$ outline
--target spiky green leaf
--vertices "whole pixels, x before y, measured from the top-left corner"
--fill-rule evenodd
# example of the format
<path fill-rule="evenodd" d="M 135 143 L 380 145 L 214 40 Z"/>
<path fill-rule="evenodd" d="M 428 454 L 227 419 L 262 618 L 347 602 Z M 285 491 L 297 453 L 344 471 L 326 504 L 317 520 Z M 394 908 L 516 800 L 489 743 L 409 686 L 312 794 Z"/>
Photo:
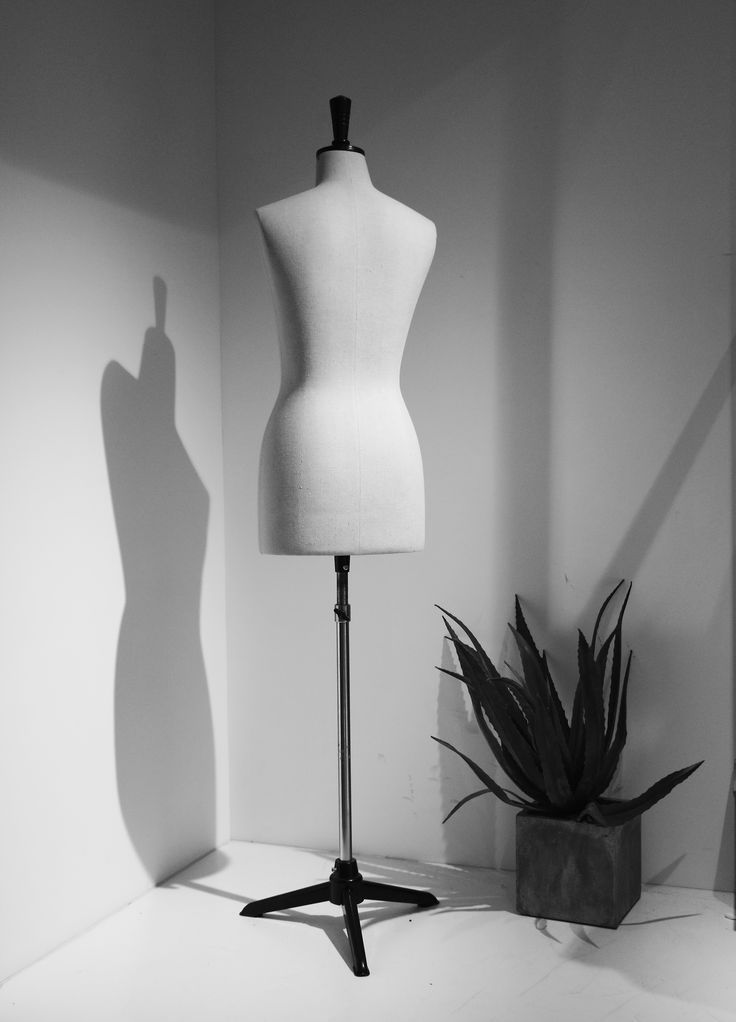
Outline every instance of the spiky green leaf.
<path fill-rule="evenodd" d="M 493 793 L 486 788 L 482 788 L 470 794 L 465 796 L 457 802 L 447 815 L 443 818 L 442 823 L 446 823 L 459 809 L 470 801 L 481 796 L 486 796 Z"/>
<path fill-rule="evenodd" d="M 629 680 L 633 653 L 629 652 L 620 691 L 618 706 L 615 710 L 615 728 L 612 738 L 607 740 L 605 757 L 600 786 L 601 792 L 605 791 L 611 783 L 627 739 L 627 704 Z"/>
<path fill-rule="evenodd" d="M 489 670 L 494 675 L 498 673 L 489 658 L 487 654 L 475 636 L 467 626 L 458 618 L 438 605 L 436 605 L 445 618 L 449 618 L 453 621 L 463 630 L 470 640 L 471 644 L 483 663 Z M 447 621 L 444 620 L 449 632 L 452 631 Z"/>
<path fill-rule="evenodd" d="M 630 584 L 620 610 L 616 626 L 614 630 L 614 640 L 609 689 L 608 715 L 606 737 L 606 743 L 609 748 L 613 744 L 617 726 L 617 717 L 620 712 L 620 703 L 622 687 L 621 677 L 622 637 L 623 616 L 631 593 L 631 584 Z M 631 654 L 629 654 L 627 670 L 630 666 Z"/>
<path fill-rule="evenodd" d="M 466 684 L 478 724 L 492 751 L 507 776 L 531 799 L 544 799 L 544 785 L 542 771 L 531 739 L 527 718 L 520 710 L 519 701 L 510 694 L 507 686 L 471 631 L 459 618 L 440 609 L 445 616 L 443 619 L 457 651 L 464 649 L 465 655 L 461 662 L 463 675 L 460 679 Z M 472 648 L 466 647 L 447 620 L 447 616 L 451 618 L 473 643 Z M 455 673 L 439 668 L 457 678 Z"/>
<path fill-rule="evenodd" d="M 692 775 L 704 761 L 701 760 L 687 767 L 673 772 L 658 781 L 640 795 L 634 798 L 617 801 L 604 799 L 598 800 L 602 814 L 608 825 L 618 825 L 643 813 L 671 792 L 674 788 Z"/>
<path fill-rule="evenodd" d="M 578 630 L 578 664 L 579 674 L 578 687 L 580 691 L 583 717 L 583 768 L 573 799 L 575 805 L 586 803 L 601 793 L 596 790 L 596 781 L 601 769 L 604 743 L 603 694 L 603 680 L 600 675 L 592 650 L 582 632 Z"/>
<path fill-rule="evenodd" d="M 602 619 L 607 608 L 616 593 L 623 584 L 624 580 L 622 579 L 603 602 L 596 618 L 591 643 L 591 647 L 595 650 L 598 632 Z"/>
<path fill-rule="evenodd" d="M 479 780 L 485 785 L 486 789 L 495 795 L 502 801 L 517 808 L 528 808 L 531 803 L 525 801 L 518 796 L 499 785 L 493 778 L 468 756 L 446 741 L 435 736 L 431 736 L 434 740 L 460 757 L 470 768 Z"/>
<path fill-rule="evenodd" d="M 446 673 L 451 673 L 466 684 L 478 725 L 499 764 L 512 782 L 532 799 L 543 797 L 544 789 L 542 775 L 535 749 L 530 740 L 528 726 L 516 703 L 503 687 L 489 680 L 481 681 L 472 677 L 463 677 L 441 668 Z M 509 707 L 503 705 L 504 698 L 508 701 Z"/>

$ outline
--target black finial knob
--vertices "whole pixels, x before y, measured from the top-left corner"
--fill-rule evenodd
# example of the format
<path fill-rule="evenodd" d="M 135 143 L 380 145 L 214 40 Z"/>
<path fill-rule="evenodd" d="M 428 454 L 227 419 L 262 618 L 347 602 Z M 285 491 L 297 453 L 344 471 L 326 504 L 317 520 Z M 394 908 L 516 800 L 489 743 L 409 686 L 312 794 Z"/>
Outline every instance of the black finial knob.
<path fill-rule="evenodd" d="M 348 143 L 348 138 L 351 103 L 351 98 L 344 96 L 335 96 L 330 101 L 330 109 L 332 122 L 333 138 L 333 145 Z"/>
<path fill-rule="evenodd" d="M 317 156 L 324 152 L 332 150 L 349 151 L 364 155 L 364 150 L 351 144 L 348 139 L 348 135 L 351 106 L 351 98 L 339 94 L 330 100 L 330 109 L 332 122 L 333 140 L 331 145 L 320 148 L 317 152 Z"/>

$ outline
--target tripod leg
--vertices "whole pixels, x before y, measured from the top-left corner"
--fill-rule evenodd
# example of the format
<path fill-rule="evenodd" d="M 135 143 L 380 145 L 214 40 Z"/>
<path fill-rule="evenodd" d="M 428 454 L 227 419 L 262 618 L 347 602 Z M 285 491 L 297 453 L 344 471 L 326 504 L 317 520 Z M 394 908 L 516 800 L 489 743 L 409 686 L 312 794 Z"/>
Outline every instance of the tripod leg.
<path fill-rule="evenodd" d="M 432 893 L 367 880 L 363 880 L 361 884 L 361 891 L 363 898 L 383 901 L 415 904 L 419 907 L 432 907 L 439 904 L 438 900 Z"/>
<path fill-rule="evenodd" d="M 282 911 L 287 909 L 330 901 L 330 887 L 329 882 L 322 882 L 318 884 L 251 902 L 240 911 L 240 916 L 258 917 L 270 912 Z"/>
<path fill-rule="evenodd" d="M 344 917 L 353 960 L 353 971 L 356 976 L 366 976 L 370 974 L 368 967 L 355 894 L 351 886 L 345 886 L 342 895 L 342 904 Z"/>

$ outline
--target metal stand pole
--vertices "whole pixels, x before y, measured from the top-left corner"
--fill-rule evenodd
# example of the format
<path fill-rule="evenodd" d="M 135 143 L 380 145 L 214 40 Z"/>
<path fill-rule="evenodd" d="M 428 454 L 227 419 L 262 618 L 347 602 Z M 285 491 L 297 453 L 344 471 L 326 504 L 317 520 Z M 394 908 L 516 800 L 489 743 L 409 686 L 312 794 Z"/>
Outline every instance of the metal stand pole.
<path fill-rule="evenodd" d="M 337 596 L 335 614 L 337 638 L 339 809 L 339 853 L 328 881 L 251 902 L 240 911 L 241 916 L 259 917 L 266 914 L 329 901 L 342 909 L 356 977 L 369 975 L 357 905 L 366 899 L 414 904 L 420 907 L 435 907 L 439 902 L 431 893 L 363 879 L 352 853 L 351 752 L 350 733 L 350 678 L 348 576 L 350 565 L 350 555 L 335 555 L 334 560 L 337 579 Z"/>
<path fill-rule="evenodd" d="M 350 606 L 348 600 L 348 573 L 350 569 L 350 556 L 335 556 L 335 566 L 337 586 L 337 595 L 335 609 L 337 652 L 337 681 L 338 762 L 339 826 L 339 859 L 343 861 L 352 860 L 351 740 L 350 729 L 350 664 L 349 641 Z"/>

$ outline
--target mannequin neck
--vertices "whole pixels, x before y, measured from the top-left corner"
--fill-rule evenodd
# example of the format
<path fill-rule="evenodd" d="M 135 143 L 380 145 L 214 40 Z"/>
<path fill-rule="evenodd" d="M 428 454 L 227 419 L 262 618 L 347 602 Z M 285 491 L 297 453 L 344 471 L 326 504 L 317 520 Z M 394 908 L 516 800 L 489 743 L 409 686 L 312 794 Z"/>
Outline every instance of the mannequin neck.
<path fill-rule="evenodd" d="M 342 150 L 328 150 L 317 156 L 317 170 L 316 181 L 317 185 L 333 181 L 355 184 L 372 185 L 365 156 L 359 153 Z"/>

